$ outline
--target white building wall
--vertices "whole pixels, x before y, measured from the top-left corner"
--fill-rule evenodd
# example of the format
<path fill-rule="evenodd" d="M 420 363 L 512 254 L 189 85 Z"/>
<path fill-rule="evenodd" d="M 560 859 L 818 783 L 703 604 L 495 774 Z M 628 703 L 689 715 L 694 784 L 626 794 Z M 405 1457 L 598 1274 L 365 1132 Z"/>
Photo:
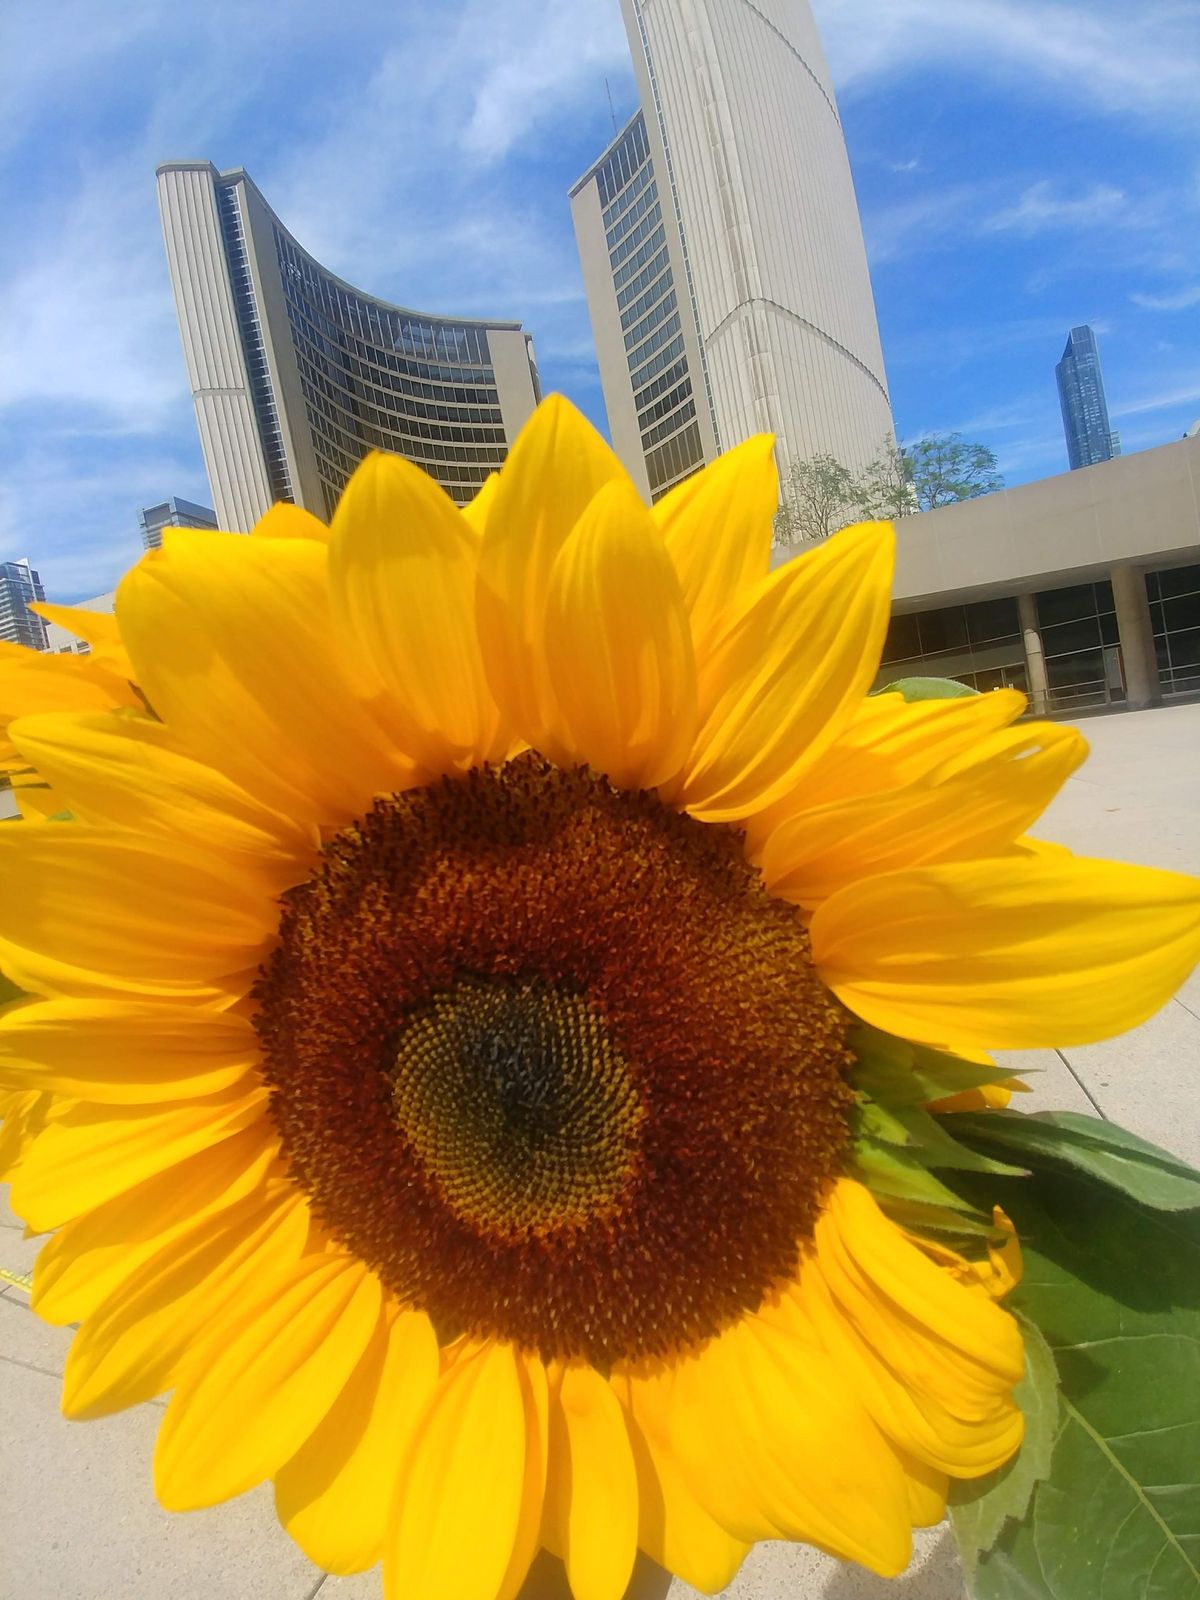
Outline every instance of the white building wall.
<path fill-rule="evenodd" d="M 157 187 L 168 266 L 173 286 L 186 367 L 217 521 L 223 529 L 246 531 L 270 508 L 271 497 L 238 330 L 232 293 L 228 279 L 214 188 L 215 170 L 206 163 L 174 164 L 158 172 Z"/>
<path fill-rule="evenodd" d="M 665 131 L 709 370 L 720 448 L 726 449 L 758 430 L 777 433 L 781 471 L 792 458 L 826 450 L 856 469 L 873 458 L 892 427 L 874 305 L 849 163 L 815 23 L 805 0 L 621 0 L 658 169 Z"/>

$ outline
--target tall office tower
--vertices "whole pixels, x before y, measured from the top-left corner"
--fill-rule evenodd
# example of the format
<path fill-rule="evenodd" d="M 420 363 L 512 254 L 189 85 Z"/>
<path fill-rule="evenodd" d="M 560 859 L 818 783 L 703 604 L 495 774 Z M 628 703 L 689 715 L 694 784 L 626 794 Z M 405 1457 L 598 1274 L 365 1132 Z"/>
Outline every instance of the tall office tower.
<path fill-rule="evenodd" d="M 31 567 L 27 557 L 22 559 L 0 563 L 0 640 L 38 650 L 47 650 L 47 626 L 44 620 L 27 609 L 32 601 L 45 602 L 45 594 L 39 573 Z"/>
<path fill-rule="evenodd" d="M 149 550 L 161 547 L 164 527 L 216 529 L 218 525 L 214 511 L 179 497 L 172 497 L 167 501 L 153 507 L 142 509 L 139 514 L 139 528 L 144 549 Z"/>
<path fill-rule="evenodd" d="M 246 530 L 277 500 L 292 501 L 328 519 L 351 472 L 374 447 L 402 455 L 429 471 L 460 504 L 468 500 L 498 465 L 540 396 L 531 338 L 518 323 L 435 317 L 391 305 L 353 288 L 316 263 L 287 231 L 243 170 L 220 173 L 209 162 L 167 162 L 156 172 L 160 213 L 188 372 L 218 525 Z"/>
<path fill-rule="evenodd" d="M 794 459 L 827 452 L 857 471 L 892 437 L 892 419 L 864 245 L 843 133 L 814 20 L 804 0 L 621 0 L 640 94 L 641 108 L 571 191 L 571 203 L 612 437 L 628 468 L 655 497 L 714 455 L 758 431 L 775 432 L 781 472 Z"/>
<path fill-rule="evenodd" d="M 1070 468 L 1075 469 L 1108 460 L 1120 454 L 1120 437 L 1110 427 L 1096 338 L 1090 326 L 1081 324 L 1070 331 L 1062 357 L 1055 370 Z"/>

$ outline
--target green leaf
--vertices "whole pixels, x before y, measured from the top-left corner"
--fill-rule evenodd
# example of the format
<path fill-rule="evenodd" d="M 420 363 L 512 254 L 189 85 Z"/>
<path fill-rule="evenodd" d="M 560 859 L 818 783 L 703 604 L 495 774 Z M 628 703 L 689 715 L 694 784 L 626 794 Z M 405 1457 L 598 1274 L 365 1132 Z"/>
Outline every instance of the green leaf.
<path fill-rule="evenodd" d="M 979 1600 L 1197 1600 L 1200 1595 L 1200 1214 L 1153 1210 L 1103 1182 L 1047 1167 L 1030 1180 L 987 1179 L 986 1192 L 1009 1212 L 1021 1237 L 1026 1271 L 1009 1304 L 1038 1326 L 1053 1352 L 1060 1374 L 1062 1422 L 1046 1479 L 1037 1484 L 1025 1519 L 1006 1522 L 996 1543 L 978 1558 L 970 1590 Z"/>
<path fill-rule="evenodd" d="M 1147 1206 L 1169 1211 L 1200 1208 L 1200 1173 L 1182 1160 L 1105 1120 L 1070 1112 L 1023 1113 L 1010 1111 L 992 1111 L 984 1113 L 948 1113 L 945 1122 L 955 1136 L 975 1146 L 1013 1150 L 1073 1168 L 1116 1188 Z"/>
<path fill-rule="evenodd" d="M 1048 1476 L 1060 1421 L 1059 1379 L 1052 1351 L 1037 1327 L 1022 1316 L 1021 1329 L 1025 1347 L 1026 1371 L 1014 1394 L 1025 1419 L 1025 1436 L 1018 1455 L 1001 1469 L 974 1481 L 952 1481 L 950 1517 L 964 1568 L 970 1580 L 980 1552 L 992 1548 L 1009 1518 L 1023 1518 L 1038 1483 Z"/>
<path fill-rule="evenodd" d="M 982 1231 L 992 1233 L 990 1210 L 983 1212 L 969 1199 L 964 1198 L 937 1179 L 916 1154 L 906 1149 L 867 1137 L 856 1141 L 852 1158 L 863 1181 L 885 1208 L 888 1199 L 916 1202 L 967 1218 L 986 1216 L 988 1224 Z"/>
<path fill-rule="evenodd" d="M 918 1106 L 886 1106 L 874 1100 L 860 1102 L 856 1110 L 856 1138 L 865 1138 L 906 1149 L 925 1166 L 1022 1176 L 1024 1169 L 992 1159 L 958 1142 L 932 1114 Z"/>
<path fill-rule="evenodd" d="M 970 686 L 955 680 L 930 677 L 912 677 L 894 681 L 875 690 L 872 694 L 898 693 L 908 702 L 938 699 L 956 698 L 976 695 L 979 691 Z"/>

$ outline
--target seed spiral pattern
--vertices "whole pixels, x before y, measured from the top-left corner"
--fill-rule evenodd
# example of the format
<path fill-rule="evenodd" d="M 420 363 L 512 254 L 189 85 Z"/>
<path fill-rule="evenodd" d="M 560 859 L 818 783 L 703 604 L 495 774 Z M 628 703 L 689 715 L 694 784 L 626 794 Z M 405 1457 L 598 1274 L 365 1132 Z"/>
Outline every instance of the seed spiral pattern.
<path fill-rule="evenodd" d="M 846 1016 L 817 980 L 798 911 L 770 897 L 745 859 L 740 833 L 674 813 L 651 793 L 619 791 L 586 769 L 560 770 L 530 752 L 506 764 L 377 801 L 371 813 L 330 840 L 312 877 L 285 896 L 279 943 L 253 990 L 272 1111 L 293 1173 L 329 1231 L 368 1263 L 402 1302 L 428 1310 L 444 1339 L 462 1332 L 507 1338 L 547 1358 L 581 1356 L 600 1364 L 666 1354 L 728 1327 L 795 1270 L 847 1148 Z"/>

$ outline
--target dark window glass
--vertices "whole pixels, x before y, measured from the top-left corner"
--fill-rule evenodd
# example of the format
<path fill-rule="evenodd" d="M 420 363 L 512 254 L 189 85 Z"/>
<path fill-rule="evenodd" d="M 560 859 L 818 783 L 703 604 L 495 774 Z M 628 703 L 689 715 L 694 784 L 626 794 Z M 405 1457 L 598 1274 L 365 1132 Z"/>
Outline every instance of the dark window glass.
<path fill-rule="evenodd" d="M 1119 628 L 1115 614 L 1108 613 L 1099 618 L 1101 638 L 1105 645 L 1119 645 Z"/>
<path fill-rule="evenodd" d="M 1049 686 L 1056 690 L 1080 690 L 1093 687 L 1102 689 L 1105 676 L 1103 652 L 1098 648 L 1050 660 L 1046 663 Z"/>
<path fill-rule="evenodd" d="M 918 657 L 921 652 L 916 614 L 893 616 L 890 623 L 882 659 L 884 663 L 905 660 Z"/>
<path fill-rule="evenodd" d="M 1175 668 L 1185 667 L 1194 668 L 1200 666 L 1200 627 L 1183 633 L 1172 635 L 1169 641 L 1170 661 Z"/>
<path fill-rule="evenodd" d="M 1003 598 L 970 604 L 965 608 L 969 634 L 973 643 L 980 643 L 1014 636 L 1020 633 L 1016 598 Z"/>
<path fill-rule="evenodd" d="M 1096 609 L 1099 613 L 1115 611 L 1115 605 L 1111 581 L 1106 579 L 1097 582 L 1094 586 Z"/>
<path fill-rule="evenodd" d="M 1097 611 L 1095 585 L 1085 584 L 1039 593 L 1036 598 L 1039 624 L 1043 628 L 1084 617 L 1094 616 Z M 1112 610 L 1111 589 L 1109 585 L 1109 602 L 1103 609 Z"/>
<path fill-rule="evenodd" d="M 1098 646 L 1101 642 L 1099 621 L 1094 615 L 1041 630 L 1044 653 L 1048 658 Z"/>
<path fill-rule="evenodd" d="M 1153 580 L 1160 586 L 1163 598 L 1200 592 L 1200 563 L 1166 570 L 1156 574 L 1147 574 L 1148 581 Z"/>
<path fill-rule="evenodd" d="M 918 616 L 922 653 L 927 654 L 965 646 L 967 642 L 967 629 L 964 607 L 957 606 L 938 610 L 922 612 Z"/>
<path fill-rule="evenodd" d="M 1179 630 L 1200 627 L 1200 593 L 1179 595 L 1173 598 L 1165 598 L 1162 603 L 1162 607 L 1166 633 L 1173 634 Z"/>

